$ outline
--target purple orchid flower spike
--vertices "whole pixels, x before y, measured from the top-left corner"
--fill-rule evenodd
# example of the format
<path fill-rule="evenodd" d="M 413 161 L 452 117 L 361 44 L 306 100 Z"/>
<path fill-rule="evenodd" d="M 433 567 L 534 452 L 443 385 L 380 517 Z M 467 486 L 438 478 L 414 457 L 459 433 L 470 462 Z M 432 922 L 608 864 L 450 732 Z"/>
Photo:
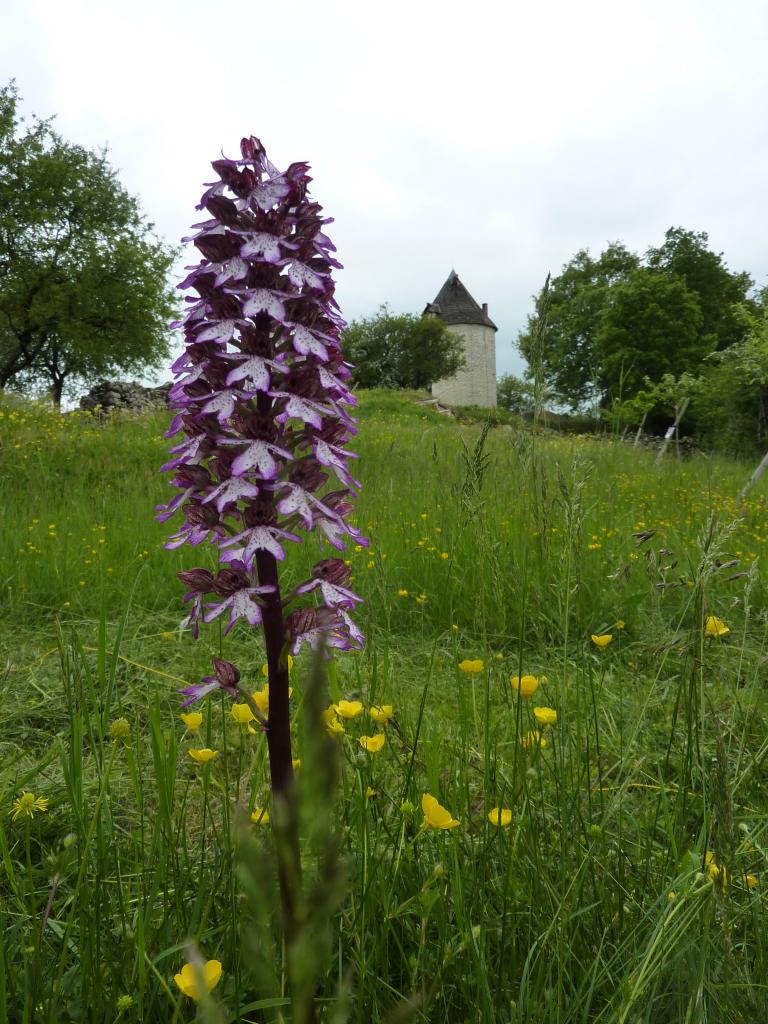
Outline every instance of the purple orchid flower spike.
<path fill-rule="evenodd" d="M 241 140 L 241 159 L 218 159 L 211 164 L 217 179 L 207 185 L 198 209 L 206 212 L 188 237 L 202 256 L 178 287 L 191 290 L 182 321 L 186 350 L 172 365 L 175 380 L 169 400 L 175 414 L 167 437 L 180 435 L 163 470 L 170 471 L 177 494 L 156 511 L 163 522 L 180 511 L 185 520 L 167 542 L 167 548 L 211 544 L 218 550 L 219 572 L 201 568 L 180 573 L 191 609 L 187 621 L 196 636 L 200 625 L 227 614 L 226 632 L 247 624 L 264 630 L 270 691 L 267 737 L 274 795 L 287 793 L 292 777 L 286 654 L 303 646 L 345 650 L 362 647 L 363 637 L 349 615 L 360 600 L 345 584 L 349 573 L 341 558 L 318 561 L 310 578 L 282 598 L 278 569 L 291 547 L 311 531 L 336 551 L 368 542 L 348 521 L 359 485 L 350 472 L 347 445 L 356 428 L 348 410 L 357 403 L 348 388 L 351 368 L 344 362 L 339 339 L 345 326 L 334 297 L 335 248 L 323 229 L 330 222 L 308 195 L 308 164 L 297 162 L 281 172 L 270 163 L 258 138 Z M 214 658 L 214 674 L 183 690 L 186 705 L 216 691 L 238 694 L 239 670 L 228 662 Z"/>

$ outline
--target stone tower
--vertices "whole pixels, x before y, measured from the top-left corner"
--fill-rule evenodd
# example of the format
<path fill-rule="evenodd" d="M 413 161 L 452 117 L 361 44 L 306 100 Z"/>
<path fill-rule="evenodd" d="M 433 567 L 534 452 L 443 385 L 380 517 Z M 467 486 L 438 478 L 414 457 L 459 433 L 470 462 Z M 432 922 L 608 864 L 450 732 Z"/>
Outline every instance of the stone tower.
<path fill-rule="evenodd" d="M 445 323 L 450 331 L 463 337 L 466 366 L 453 377 L 434 382 L 431 392 L 435 398 L 450 405 L 470 405 L 482 407 L 495 407 L 497 403 L 496 389 L 495 340 L 496 326 L 488 315 L 487 304 L 479 305 L 470 294 L 454 270 L 449 276 L 432 303 L 427 304 L 423 315 L 437 317 Z"/>

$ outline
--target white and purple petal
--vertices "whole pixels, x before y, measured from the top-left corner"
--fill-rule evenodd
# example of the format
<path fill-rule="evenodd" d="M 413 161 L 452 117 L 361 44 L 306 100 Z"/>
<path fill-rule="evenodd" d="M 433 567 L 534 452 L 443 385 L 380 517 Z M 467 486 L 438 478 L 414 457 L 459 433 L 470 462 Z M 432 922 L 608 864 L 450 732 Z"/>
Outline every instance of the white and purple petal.
<path fill-rule="evenodd" d="M 254 317 L 260 313 L 267 313 L 281 323 L 285 323 L 286 311 L 278 293 L 270 289 L 261 288 L 252 290 L 243 305 L 242 310 L 244 316 Z"/>
<path fill-rule="evenodd" d="M 258 486 L 244 477 L 231 477 L 221 483 L 202 500 L 203 504 L 213 501 L 220 514 L 226 505 L 238 501 L 256 497 L 260 494 Z"/>

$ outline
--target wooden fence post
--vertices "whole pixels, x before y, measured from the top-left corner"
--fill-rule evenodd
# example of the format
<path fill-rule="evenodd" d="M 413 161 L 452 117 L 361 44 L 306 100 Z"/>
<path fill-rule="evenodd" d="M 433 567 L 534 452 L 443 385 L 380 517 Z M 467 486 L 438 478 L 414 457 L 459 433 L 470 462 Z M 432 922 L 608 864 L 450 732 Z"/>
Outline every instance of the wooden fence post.
<path fill-rule="evenodd" d="M 660 465 L 670 440 L 676 437 L 679 425 L 690 402 L 690 398 L 685 398 L 681 405 L 676 408 L 676 414 L 674 422 L 668 429 L 665 435 L 663 442 L 656 459 L 656 465 Z"/>
<path fill-rule="evenodd" d="M 766 468 L 768 468 L 768 453 L 766 453 L 749 480 L 742 489 L 738 497 L 739 502 L 743 501 L 746 495 L 753 485 L 759 480 Z"/>

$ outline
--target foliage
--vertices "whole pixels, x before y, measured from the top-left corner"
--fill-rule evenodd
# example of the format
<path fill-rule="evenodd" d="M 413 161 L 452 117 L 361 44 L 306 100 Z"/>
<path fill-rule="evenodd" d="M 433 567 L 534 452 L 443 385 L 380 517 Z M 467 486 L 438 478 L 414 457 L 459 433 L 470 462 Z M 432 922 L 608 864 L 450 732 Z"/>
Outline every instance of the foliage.
<path fill-rule="evenodd" d="M 692 406 L 697 425 L 703 440 L 711 446 L 725 451 L 762 453 L 768 445 L 768 291 L 763 291 L 757 303 L 741 306 L 736 311 L 746 332 L 743 340 L 711 355 L 702 369 L 700 395 Z"/>
<path fill-rule="evenodd" d="M 442 321 L 433 317 L 420 317 L 410 314 L 392 314 L 384 304 L 375 316 L 354 321 L 349 326 L 341 339 L 345 356 L 354 366 L 353 381 L 356 386 L 366 388 L 425 389 L 438 380 L 452 376 L 465 365 L 462 337 L 448 329 Z"/>
<path fill-rule="evenodd" d="M 680 279 L 668 278 L 657 272 L 644 267 L 634 271 L 627 280 L 617 284 L 611 289 L 609 300 L 602 312 L 594 340 L 599 369 L 595 378 L 604 403 L 608 396 L 635 395 L 647 377 L 657 381 L 665 374 L 678 375 L 683 372 L 695 370 L 711 349 L 702 347 L 701 325 L 703 320 L 696 297 Z"/>
<path fill-rule="evenodd" d="M 664 244 L 657 248 L 649 248 L 645 258 L 647 266 L 671 278 L 683 281 L 687 289 L 696 296 L 701 316 L 700 331 L 703 349 L 722 350 L 744 338 L 744 322 L 741 311 L 753 282 L 747 273 L 736 273 L 729 271 L 722 256 L 709 250 L 707 233 L 688 231 L 676 226 L 666 231 Z"/>
<path fill-rule="evenodd" d="M 152 226 L 142 216 L 138 202 L 120 184 L 104 152 L 94 152 L 60 138 L 49 121 L 34 119 L 26 125 L 18 114 L 19 96 L 13 84 L 0 89 L 0 386 L 24 390 L 34 387 L 48 387 L 59 402 L 64 388 L 122 371 L 135 372 L 160 364 L 168 350 L 166 325 L 174 310 L 174 296 L 167 286 L 167 275 L 175 253 L 151 235 Z"/>
<path fill-rule="evenodd" d="M 368 648 L 329 661 L 325 684 L 338 707 L 363 706 L 328 748 L 312 736 L 313 664 L 304 653 L 289 670 L 308 887 L 307 955 L 320 958 L 319 1020 L 389 1022 L 413 1011 L 422 1022 L 525 1020 L 553 1024 L 767 1020 L 768 922 L 765 762 L 768 703 L 764 685 L 766 583 L 755 566 L 768 544 L 768 494 L 764 480 L 741 505 L 736 498 L 752 467 L 715 456 L 653 466 L 653 455 L 604 439 L 490 430 L 480 451 L 481 430 L 432 414 L 391 393 L 361 394 L 359 526 L 372 534 L 370 549 L 349 552 Z M 196 645 L 179 626 L 178 587 L 167 567 L 190 568 L 209 549 L 163 551 L 164 527 L 146 519 L 167 488 L 158 475 L 168 417 L 160 414 L 98 422 L 83 413 L 66 416 L 16 401 L 0 409 L 0 469 L 4 482 L 4 514 L 0 522 L 0 641 L 11 660 L 0 688 L 0 851 L 0 1021 L 67 1022 L 192 1020 L 196 1010 L 172 980 L 192 958 L 186 940 L 223 969 L 212 995 L 224 1020 L 293 1021 L 284 991 L 285 953 L 277 939 L 272 822 L 252 822 L 256 808 L 270 808 L 266 737 L 236 721 L 217 695 L 201 704 L 202 722 L 180 720 L 176 690 L 205 671 L 212 654 L 248 665 L 247 682 L 262 697 L 264 650 L 240 622 L 226 638 L 207 633 Z M 297 550 L 296 582 L 317 557 L 311 536 Z M 359 741 L 372 734 L 386 737 L 378 754 Z M 217 754 L 203 767 L 189 753 L 205 747 Z M 394 708 L 386 724 L 370 713 L 382 705 Z M 464 514 L 470 482 L 474 516 Z M 613 638 L 601 650 L 591 636 Z"/>
<path fill-rule="evenodd" d="M 533 411 L 534 403 L 534 386 L 529 382 L 522 380 L 513 374 L 509 373 L 504 375 L 499 379 L 497 387 L 497 402 L 499 407 L 508 411 L 521 415 L 529 414 Z"/>
<path fill-rule="evenodd" d="M 682 373 L 679 378 L 667 372 L 660 380 L 655 382 L 646 376 L 643 382 L 643 387 L 633 397 L 622 402 L 615 400 L 610 409 L 604 410 L 604 418 L 619 427 L 623 425 L 648 426 L 648 417 L 655 413 L 663 413 L 667 421 L 686 399 L 692 400 L 701 394 L 703 389 L 703 380 L 689 373 Z"/>
<path fill-rule="evenodd" d="M 560 400 L 575 410 L 594 398 L 600 366 L 596 350 L 595 337 L 611 287 L 627 279 L 639 265 L 639 258 L 619 242 L 614 242 L 595 260 L 587 250 L 580 250 L 541 291 L 535 301 L 535 311 L 528 318 L 527 329 L 518 337 L 518 347 L 533 369 L 534 363 L 540 361 L 544 381 Z M 540 353 L 535 352 L 538 327 L 545 315 L 546 319 L 542 333 Z"/>
<path fill-rule="evenodd" d="M 740 308 L 754 308 L 748 294 L 752 282 L 747 274 L 729 271 L 722 256 L 709 250 L 707 233 L 670 228 L 661 247 L 649 249 L 642 259 L 618 242 L 612 242 L 596 260 L 584 249 L 577 253 L 551 282 L 551 299 L 540 358 L 545 380 L 559 399 L 574 409 L 594 400 L 606 408 L 612 401 L 630 398 L 642 387 L 645 375 L 656 381 L 666 373 L 697 372 L 706 356 L 744 339 L 746 331 Z M 534 374 L 534 326 L 538 322 L 544 297 L 543 290 L 536 299 L 536 309 L 517 341 Z"/>

